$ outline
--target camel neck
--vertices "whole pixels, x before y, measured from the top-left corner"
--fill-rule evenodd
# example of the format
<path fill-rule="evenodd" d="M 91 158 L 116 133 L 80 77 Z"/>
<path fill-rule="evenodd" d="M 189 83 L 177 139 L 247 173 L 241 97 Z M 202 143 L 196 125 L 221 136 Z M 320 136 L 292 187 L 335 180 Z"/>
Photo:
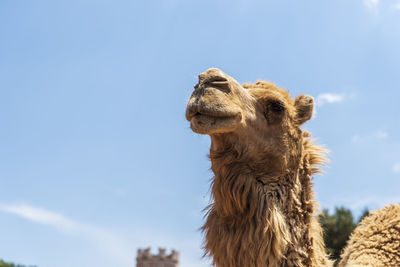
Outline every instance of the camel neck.
<path fill-rule="evenodd" d="M 206 234 L 206 249 L 218 266 L 315 266 L 316 261 L 313 257 L 313 237 L 310 233 L 314 210 L 312 198 L 311 178 L 312 170 L 310 170 L 309 155 L 303 155 L 296 161 L 298 164 L 294 167 L 284 170 L 275 167 L 277 159 L 268 155 L 265 161 L 245 159 L 245 153 L 239 153 L 232 150 L 225 153 L 210 150 L 210 157 L 212 164 L 212 169 L 215 175 L 212 185 L 212 196 L 214 201 L 210 207 L 208 219 L 203 229 Z M 259 248 L 255 258 L 253 248 Z M 221 236 L 217 241 L 215 236 Z"/>
<path fill-rule="evenodd" d="M 225 153 L 210 151 L 210 157 L 212 164 L 212 169 L 215 176 L 212 185 L 212 193 L 215 207 L 222 217 L 239 217 L 243 219 L 253 219 L 259 216 L 265 216 L 264 212 L 273 204 L 285 215 L 292 216 L 293 210 L 303 210 L 301 219 L 306 221 L 308 216 L 305 214 L 312 214 L 313 210 L 311 202 L 313 197 L 311 185 L 311 177 L 303 158 L 292 160 L 291 168 L 280 168 L 282 158 L 276 157 L 266 154 L 264 160 L 256 159 L 246 158 L 244 153 L 234 152 L 232 151 Z"/>

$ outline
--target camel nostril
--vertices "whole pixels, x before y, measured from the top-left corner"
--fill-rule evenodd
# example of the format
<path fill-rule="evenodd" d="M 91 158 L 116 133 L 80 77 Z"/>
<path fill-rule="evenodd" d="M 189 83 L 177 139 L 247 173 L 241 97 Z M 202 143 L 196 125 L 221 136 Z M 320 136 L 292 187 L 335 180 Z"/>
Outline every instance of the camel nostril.
<path fill-rule="evenodd" d="M 228 80 L 222 77 L 216 77 L 210 80 L 205 82 L 205 84 L 209 86 L 214 87 L 221 90 L 222 91 L 228 93 L 231 91 Z"/>
<path fill-rule="evenodd" d="M 208 81 L 209 82 L 228 82 L 228 81 L 225 77 L 219 76 L 213 76 L 215 77 L 211 77 Z"/>

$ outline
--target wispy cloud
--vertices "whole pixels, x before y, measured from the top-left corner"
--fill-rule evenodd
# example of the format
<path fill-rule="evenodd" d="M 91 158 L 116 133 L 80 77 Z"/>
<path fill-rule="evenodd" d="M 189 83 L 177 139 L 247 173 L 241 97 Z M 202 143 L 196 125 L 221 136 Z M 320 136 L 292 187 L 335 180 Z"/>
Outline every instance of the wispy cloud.
<path fill-rule="evenodd" d="M 160 246 L 176 248 L 183 253 L 179 256 L 182 266 L 193 267 L 198 267 L 205 266 L 204 260 L 200 260 L 201 256 L 201 239 L 197 240 L 192 238 L 183 240 L 165 234 L 154 229 L 143 226 L 135 226 L 133 230 L 124 231 L 124 237 L 111 230 L 75 220 L 57 212 L 52 211 L 28 204 L 8 204 L 0 203 L 0 212 L 17 216 L 31 222 L 42 224 L 56 229 L 65 234 L 76 236 L 92 244 L 99 252 L 99 256 L 113 263 L 113 266 L 133 266 L 136 246 L 145 244 L 145 246 L 153 245 L 153 247 Z"/>
<path fill-rule="evenodd" d="M 382 2 L 381 0 L 363 0 L 365 6 L 369 9 L 375 13 L 380 9 L 388 10 L 393 9 L 400 10 L 400 0 L 395 0 Z"/>
<path fill-rule="evenodd" d="M 16 215 L 33 222 L 51 226 L 64 233 L 73 234 L 83 238 L 90 242 L 102 252 L 111 260 L 112 260 L 119 266 L 128 266 L 132 265 L 132 254 L 134 253 L 133 248 L 112 231 L 88 224 L 73 220 L 61 214 L 41 208 L 25 204 L 0 204 L 0 211 L 6 213 Z"/>
<path fill-rule="evenodd" d="M 374 140 L 383 140 L 388 138 L 389 134 L 387 131 L 381 130 L 380 130 L 375 131 L 375 132 L 367 134 L 357 134 L 352 137 L 352 142 L 355 143 L 368 142 Z"/>
<path fill-rule="evenodd" d="M 375 132 L 374 136 L 378 139 L 386 139 L 388 137 L 388 133 L 387 132 L 382 130 L 377 130 L 379 131 Z"/>
<path fill-rule="evenodd" d="M 378 7 L 380 0 L 364 0 L 364 3 L 368 8 L 373 9 Z"/>
<path fill-rule="evenodd" d="M 22 204 L 10 204 L 8 205 L 0 204 L 0 210 L 4 212 L 13 214 L 35 222 L 44 224 L 51 225 L 57 228 L 68 232 L 72 230 L 77 227 L 77 223 L 67 218 L 60 214 L 52 212 L 36 207 L 28 205 Z"/>
<path fill-rule="evenodd" d="M 344 94 L 327 93 L 323 93 L 323 94 L 318 95 L 316 99 L 316 105 L 318 106 L 322 106 L 327 103 L 339 103 L 343 101 L 345 97 Z"/>
<path fill-rule="evenodd" d="M 400 162 L 398 162 L 394 164 L 393 167 L 393 171 L 396 173 L 400 173 Z"/>
<path fill-rule="evenodd" d="M 352 137 L 352 142 L 354 143 L 358 143 L 362 141 L 363 140 L 360 136 L 360 135 L 357 134 Z"/>

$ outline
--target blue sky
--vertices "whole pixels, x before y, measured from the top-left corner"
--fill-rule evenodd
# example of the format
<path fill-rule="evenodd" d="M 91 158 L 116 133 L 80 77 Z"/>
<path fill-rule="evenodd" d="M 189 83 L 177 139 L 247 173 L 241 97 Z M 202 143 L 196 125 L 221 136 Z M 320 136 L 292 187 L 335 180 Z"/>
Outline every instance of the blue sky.
<path fill-rule="evenodd" d="M 209 262 L 201 257 L 201 233 L 197 230 L 202 224 L 202 210 L 209 200 L 210 163 L 207 158 L 209 138 L 192 133 L 184 117 L 186 103 L 198 74 L 210 67 L 218 67 L 241 82 L 269 80 L 290 91 L 293 97 L 302 93 L 313 95 L 317 102 L 316 115 L 304 126 L 329 149 L 331 161 L 324 174 L 315 178 L 316 196 L 322 207 L 327 208 L 343 205 L 352 209 L 358 215 L 365 206 L 374 209 L 400 200 L 400 110 L 398 104 L 400 97 L 400 0 L 277 1 L 246 0 L 226 1 L 164 0 L 142 1 L 115 0 L 23 1 L 1 0 L 0 5 L 0 126 L 0 259 L 43 267 L 119 267 L 135 265 L 136 249 L 149 246 L 180 250 L 181 267 L 209 266 Z"/>

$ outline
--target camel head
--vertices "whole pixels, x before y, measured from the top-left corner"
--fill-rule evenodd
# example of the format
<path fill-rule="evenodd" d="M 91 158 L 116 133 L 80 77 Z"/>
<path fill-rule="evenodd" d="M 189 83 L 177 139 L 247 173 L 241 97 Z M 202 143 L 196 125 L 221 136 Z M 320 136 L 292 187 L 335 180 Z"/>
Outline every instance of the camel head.
<path fill-rule="evenodd" d="M 259 81 L 254 84 L 240 84 L 234 79 L 217 68 L 212 68 L 199 75 L 199 81 L 194 87 L 194 91 L 189 99 L 186 111 L 186 117 L 189 122 L 193 131 L 199 134 L 209 134 L 212 141 L 211 150 L 217 151 L 235 147 L 242 155 L 247 153 L 247 157 L 258 158 L 267 156 L 279 159 L 280 167 L 286 168 L 292 154 L 299 154 L 302 133 L 299 126 L 311 118 L 313 107 L 313 97 L 305 95 L 299 95 L 294 102 L 287 91 L 283 90 L 268 82 Z"/>

